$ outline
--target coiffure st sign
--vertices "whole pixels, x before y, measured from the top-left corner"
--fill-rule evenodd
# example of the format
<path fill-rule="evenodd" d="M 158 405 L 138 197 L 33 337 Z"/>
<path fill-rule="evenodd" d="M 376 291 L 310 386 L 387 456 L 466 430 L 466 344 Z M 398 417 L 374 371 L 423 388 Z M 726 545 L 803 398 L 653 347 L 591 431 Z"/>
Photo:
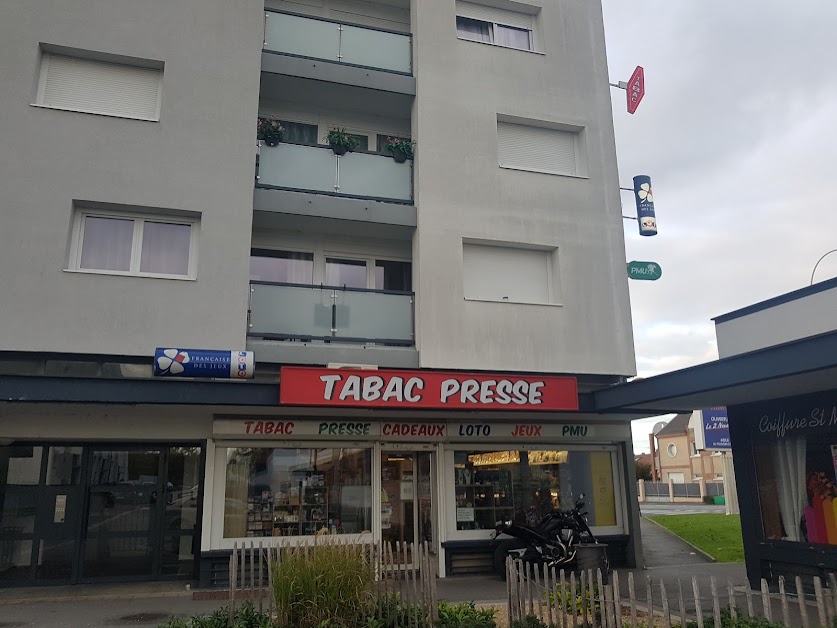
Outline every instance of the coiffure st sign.
<path fill-rule="evenodd" d="M 462 409 L 479 410 L 578 410 L 577 380 L 572 377 L 548 376 L 526 376 L 429 371 L 330 369 L 299 367 L 282 367 L 280 375 L 280 401 L 281 405 L 302 406 Z"/>

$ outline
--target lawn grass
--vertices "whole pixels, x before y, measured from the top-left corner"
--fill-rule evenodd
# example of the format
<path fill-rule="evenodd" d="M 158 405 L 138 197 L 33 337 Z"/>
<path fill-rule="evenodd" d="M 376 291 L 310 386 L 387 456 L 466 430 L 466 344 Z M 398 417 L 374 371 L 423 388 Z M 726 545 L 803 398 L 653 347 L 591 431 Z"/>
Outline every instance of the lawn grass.
<path fill-rule="evenodd" d="M 653 521 L 663 526 L 678 536 L 712 556 L 718 562 L 740 562 L 744 560 L 744 556 L 740 517 L 736 515 L 714 514 L 697 514 L 693 515 L 661 515 L 649 517 Z"/>

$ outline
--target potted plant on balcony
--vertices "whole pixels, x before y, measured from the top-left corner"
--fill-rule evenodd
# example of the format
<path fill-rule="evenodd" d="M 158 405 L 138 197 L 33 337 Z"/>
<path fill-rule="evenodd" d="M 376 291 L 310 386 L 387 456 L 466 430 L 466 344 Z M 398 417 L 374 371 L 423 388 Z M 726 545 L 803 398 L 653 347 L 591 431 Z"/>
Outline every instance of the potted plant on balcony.
<path fill-rule="evenodd" d="M 283 140 L 284 128 L 274 114 L 268 118 L 259 118 L 257 122 L 257 138 L 265 142 L 266 146 L 275 146 Z"/>
<path fill-rule="evenodd" d="M 346 154 L 346 152 L 355 150 L 359 144 L 358 140 L 353 136 L 341 128 L 333 128 L 327 135 L 326 140 L 329 145 L 335 154 L 341 156 Z"/>
<path fill-rule="evenodd" d="M 394 160 L 398 163 L 403 163 L 409 158 L 413 158 L 414 152 L 415 141 L 398 137 L 387 137 L 385 141 L 386 146 L 390 149 Z"/>

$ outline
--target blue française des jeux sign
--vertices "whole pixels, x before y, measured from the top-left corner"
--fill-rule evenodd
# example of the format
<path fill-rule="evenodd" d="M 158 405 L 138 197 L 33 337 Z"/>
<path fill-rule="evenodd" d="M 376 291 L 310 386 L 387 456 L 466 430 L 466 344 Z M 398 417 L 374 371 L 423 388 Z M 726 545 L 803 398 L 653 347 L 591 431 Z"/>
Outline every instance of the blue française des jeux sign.
<path fill-rule="evenodd" d="M 652 187 L 650 177 L 646 175 L 633 176 L 635 198 L 640 235 L 645 236 L 652 236 L 657 234 L 657 228 Z"/>
<path fill-rule="evenodd" d="M 705 443 L 704 448 L 707 450 L 715 450 L 720 451 L 727 450 L 731 450 L 731 445 L 729 429 L 729 422 L 726 407 L 717 407 L 705 408 L 701 410 L 703 419 L 704 433 Z"/>
<path fill-rule="evenodd" d="M 159 348 L 155 350 L 154 363 L 154 375 L 165 377 L 231 378 L 232 379 L 249 379 L 253 377 L 255 362 L 254 353 L 249 351 L 226 351 L 174 348 Z"/>

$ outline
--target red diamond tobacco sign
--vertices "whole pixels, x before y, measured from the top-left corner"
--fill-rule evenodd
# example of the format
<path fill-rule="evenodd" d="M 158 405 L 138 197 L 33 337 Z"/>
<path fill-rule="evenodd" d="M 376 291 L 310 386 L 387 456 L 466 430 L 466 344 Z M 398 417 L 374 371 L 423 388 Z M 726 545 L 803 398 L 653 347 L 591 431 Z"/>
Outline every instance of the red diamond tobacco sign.
<path fill-rule="evenodd" d="M 638 107 L 645 93 L 645 85 L 644 70 L 642 66 L 637 66 L 630 79 L 627 85 L 627 110 L 629 114 L 634 114 Z"/>

